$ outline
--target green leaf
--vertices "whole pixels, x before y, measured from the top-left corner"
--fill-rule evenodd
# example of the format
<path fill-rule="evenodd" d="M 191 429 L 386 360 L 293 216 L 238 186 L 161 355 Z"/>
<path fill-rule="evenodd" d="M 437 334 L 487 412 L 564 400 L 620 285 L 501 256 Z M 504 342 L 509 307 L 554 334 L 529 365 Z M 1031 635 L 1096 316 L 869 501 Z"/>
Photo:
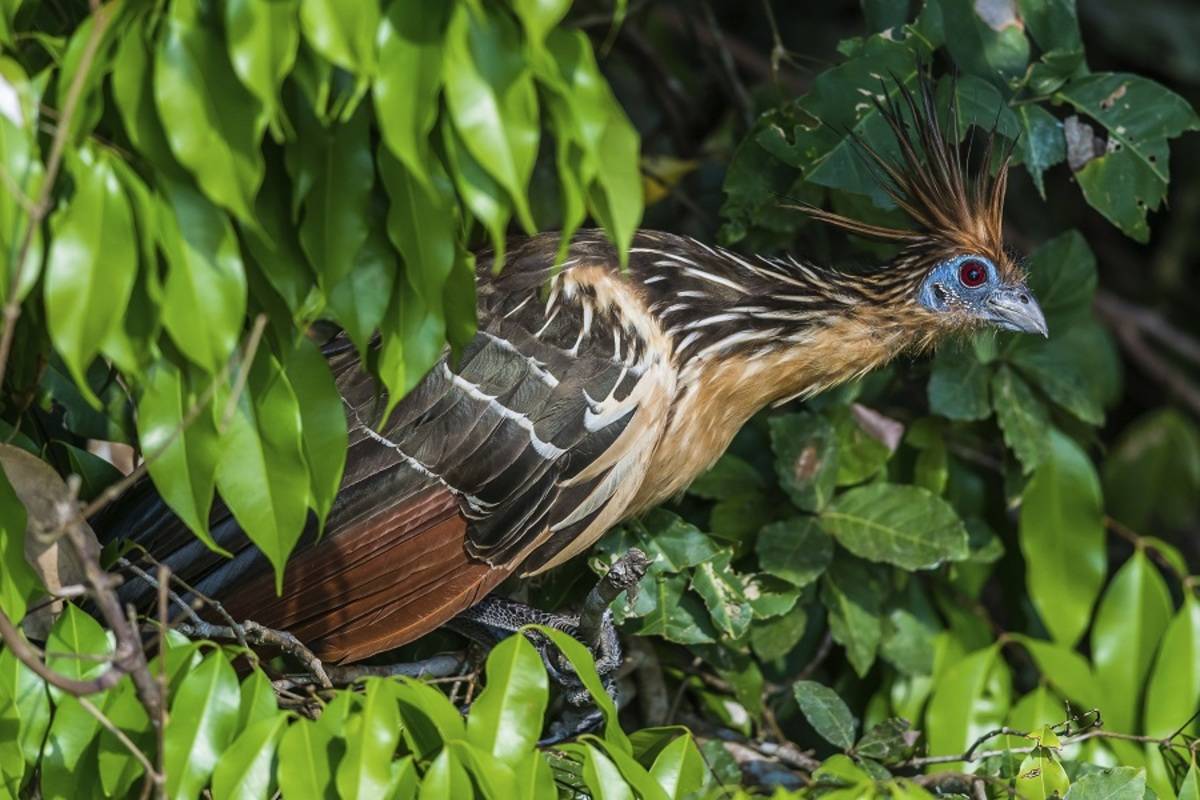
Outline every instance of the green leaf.
<path fill-rule="evenodd" d="M 369 678 L 365 683 L 366 687 L 361 712 L 352 715 L 345 726 L 346 752 L 336 770 L 336 785 L 340 797 L 355 798 L 382 797 L 391 780 L 390 762 L 399 740 L 401 722 L 393 684 L 385 678 Z"/>
<path fill-rule="evenodd" d="M 105 339 L 117 329 L 130 297 L 138 267 L 138 248 L 131 209 L 108 155 L 88 147 L 67 161 L 75 192 L 69 204 L 54 217 L 44 285 L 47 325 L 51 338 L 81 390 L 95 406 L 99 404 L 88 385 L 85 372 Z"/>
<path fill-rule="evenodd" d="M 704 782 L 708 771 L 707 766 L 690 733 L 684 733 L 676 737 L 659 752 L 650 769 L 650 774 L 671 800 L 682 800 L 700 789 Z"/>
<path fill-rule="evenodd" d="M 999 726 L 1007 716 L 1011 697 L 1011 677 L 997 644 L 969 654 L 939 674 L 925 716 L 925 727 L 930 755 L 951 755 L 964 752 L 970 744 L 987 731 Z M 939 770 L 957 770 L 956 764 L 938 765 Z"/>
<path fill-rule="evenodd" d="M 540 736 L 549 695 L 548 678 L 539 654 L 524 635 L 512 635 L 493 648 L 487 659 L 485 688 L 472 705 L 467 722 L 467 735 L 469 743 L 507 764 L 514 764 L 525 754 L 534 748 Z"/>
<path fill-rule="evenodd" d="M 1200 707 L 1200 602 L 1193 592 L 1186 592 L 1182 605 L 1165 630 L 1153 669 L 1146 686 L 1143 727 L 1147 736 L 1166 737 L 1179 730 Z"/>
<path fill-rule="evenodd" d="M 245 729 L 220 756 L 212 776 L 212 795 L 215 800 L 252 800 L 270 797 L 273 780 L 272 769 L 277 747 L 286 727 L 288 715 L 276 712 L 272 716 L 258 720 Z"/>
<path fill-rule="evenodd" d="M 1200 492 L 1200 432 L 1192 421 L 1174 409 L 1164 408 L 1141 417 L 1124 430 L 1108 454 L 1103 471 L 1105 493 L 1110 514 L 1136 530 L 1148 530 L 1155 520 L 1173 528 L 1186 526 L 1197 514 L 1195 498 Z"/>
<path fill-rule="evenodd" d="M 917 737 L 917 733 L 911 730 L 911 724 L 905 719 L 893 717 L 882 721 L 865 732 L 862 737 L 854 746 L 855 753 L 861 757 L 883 762 L 900 761 L 910 756 Z"/>
<path fill-rule="evenodd" d="M 305 38 L 317 52 L 334 64 L 357 76 L 369 76 L 374 73 L 376 61 L 375 41 L 380 21 L 379 3 L 347 3 L 336 0 L 301 0 L 300 16 Z"/>
<path fill-rule="evenodd" d="M 268 353 L 259 352 L 250 368 L 250 376 L 220 439 L 221 453 L 216 472 L 216 482 L 222 497 L 246 534 L 264 553 L 275 568 L 277 591 L 281 591 L 286 560 L 299 539 L 306 520 L 310 480 L 303 452 L 300 409 L 295 393 L 277 361 Z M 228 400 L 222 397 L 218 400 L 222 407 Z"/>
<path fill-rule="evenodd" d="M 1068 647 L 1014 633 L 1013 638 L 1028 650 L 1044 680 L 1048 682 L 1064 697 L 1080 708 L 1089 709 L 1099 707 L 1104 699 L 1103 692 L 1088 660 Z"/>
<path fill-rule="evenodd" d="M 803 587 L 815 581 L 826 569 L 833 559 L 833 541 L 813 517 L 799 517 L 774 523 L 763 528 L 756 541 L 755 546 L 760 566 L 764 572 L 787 581 L 797 587 Z"/>
<path fill-rule="evenodd" d="M 1019 766 L 1016 778 L 1016 788 L 1018 796 L 1032 800 L 1049 800 L 1063 795 L 1068 789 L 1070 782 L 1066 772 L 1051 750 L 1043 747 L 1038 747 L 1024 758 Z"/>
<path fill-rule="evenodd" d="M 107 796 L 119 797 L 127 795 L 134 784 L 145 772 L 144 768 L 123 743 L 109 729 L 102 729 L 99 733 L 97 764 L 100 784 Z M 153 752 L 155 737 L 148 717 L 131 680 L 121 681 L 109 694 L 100 709 L 104 715 L 144 752 Z"/>
<path fill-rule="evenodd" d="M 836 557 L 822 579 L 821 598 L 829 613 L 828 622 L 833 639 L 845 647 L 848 659 L 857 674 L 862 678 L 866 675 L 874 661 L 882 634 L 881 614 L 885 590 L 870 564 L 842 554 Z"/>
<path fill-rule="evenodd" d="M 208 531 L 208 517 L 213 497 L 217 464 L 220 454 L 220 442 L 211 401 L 198 410 L 188 426 L 183 423 L 199 400 L 180 370 L 170 362 L 160 361 L 147 375 L 146 385 L 138 405 L 138 433 L 150 476 L 161 497 L 197 537 L 213 550 L 230 555 L 215 543 Z"/>
<path fill-rule="evenodd" d="M 28 605 L 41 590 L 38 578 L 25 558 L 25 541 L 27 514 L 21 499 L 17 496 L 6 471 L 16 468 L 16 462 L 5 458 L 0 461 L 0 608 L 15 624 L 23 619 Z M 0 454 L 10 446 L 0 447 Z"/>
<path fill-rule="evenodd" d="M 592 696 L 593 701 L 604 717 L 605 723 L 603 738 L 610 747 L 625 753 L 632 752 L 629 739 L 620 727 L 617 710 L 610 696 L 605 692 L 596 672 L 594 659 L 589 650 L 577 640 L 568 634 L 545 626 L 535 625 L 530 627 L 548 637 L 569 661 L 580 681 Z"/>
<path fill-rule="evenodd" d="M 443 748 L 428 767 L 420 787 L 420 797 L 432 800 L 456 800 L 474 795 L 474 789 L 469 776 L 452 748 Z"/>
<path fill-rule="evenodd" d="M 187 120 L 187 124 L 166 124 L 166 135 L 175 157 L 195 175 L 205 195 L 247 224 L 253 224 L 254 197 L 263 178 L 264 166 L 259 146 L 262 132 L 258 103 L 238 79 L 219 35 L 220 25 L 204 10 L 198 0 L 180 0 L 172 3 L 157 48 L 154 65 L 154 99 L 161 119 L 171 121 Z M 187 237 L 188 225 L 180 223 Z"/>
<path fill-rule="evenodd" d="M 463 203 L 480 223 L 489 235 L 493 251 L 493 265 L 503 266 L 506 246 L 506 234 L 512 211 L 512 201 L 503 186 L 495 180 L 475 158 L 448 119 L 440 125 L 448 170 L 453 179 Z"/>
<path fill-rule="evenodd" d="M 251 726 L 263 720 L 275 717 L 278 710 L 277 700 L 271 681 L 261 669 L 256 668 L 241 682 L 238 721 L 235 729 L 240 733 Z"/>
<path fill-rule="evenodd" d="M 991 383 L 992 404 L 1006 445 L 1014 452 L 1021 464 L 1023 472 L 1030 473 L 1042 462 L 1048 428 L 1050 424 L 1047 410 L 1028 385 L 1017 373 L 1007 366 L 1002 366 L 994 373 Z"/>
<path fill-rule="evenodd" d="M 596 800 L 634 800 L 635 796 L 616 765 L 598 748 L 584 744 L 586 756 L 583 765 L 583 777 L 588 788 Z"/>
<path fill-rule="evenodd" d="M 1105 403 L 1112 400 L 1120 366 L 1108 334 L 1095 321 L 1074 326 L 1047 339 L 1039 340 L 1026 336 L 1016 341 L 1008 350 L 1009 360 L 1036 386 L 1058 404 L 1086 423 L 1097 425 L 1103 424 Z"/>
<path fill-rule="evenodd" d="M 857 412 L 864 409 L 858 406 L 856 411 L 847 406 L 836 406 L 828 415 L 832 417 L 837 443 L 837 485 L 842 486 L 858 484 L 879 473 L 892 455 L 892 447 L 864 427 Z"/>
<path fill-rule="evenodd" d="M 193 670 L 184 677 L 172 701 L 169 719 L 164 736 L 166 784 L 167 794 L 172 797 L 195 797 L 207 783 L 220 757 L 234 737 L 238 715 L 239 689 L 235 672 L 222 651 L 214 650 Z"/>
<path fill-rule="evenodd" d="M 781 486 L 796 506 L 804 511 L 818 511 L 832 498 L 837 475 L 835 434 L 832 426 L 824 416 L 805 413 L 774 416 L 769 419 L 772 449 L 775 455 L 775 469 Z"/>
<path fill-rule="evenodd" d="M 39 155 L 35 120 L 39 117 L 40 92 L 16 62 L 0 56 L 0 80 L 12 88 L 16 100 L 13 116 L 0 113 L 0 164 L 13 181 L 0 194 L 0 300 L 6 300 L 17 264 L 18 257 L 29 223 L 29 209 L 19 201 L 20 197 L 35 198 L 40 190 L 45 168 Z M 33 288 L 39 278 L 44 248 L 41 226 L 35 226 L 28 253 L 20 268 L 20 278 L 16 293 L 18 299 L 24 299 Z"/>
<path fill-rule="evenodd" d="M 625 617 L 639 618 L 639 624 L 629 632 L 640 636 L 657 635 L 675 643 L 692 645 L 715 642 L 720 636 L 704 603 L 695 593 L 688 591 L 688 577 L 682 574 L 666 575 L 652 571 L 639 585 L 638 595 L 633 608 Z"/>
<path fill-rule="evenodd" d="M 253 0 L 229 0 L 224 6 L 224 25 L 232 68 L 244 86 L 255 96 L 263 110 L 263 116 L 268 122 L 279 113 L 279 91 L 283 81 L 295 64 L 300 36 L 296 0 L 272 0 L 266 3 Z"/>
<path fill-rule="evenodd" d="M 940 349 L 934 359 L 932 372 L 927 388 L 930 411 L 953 420 L 970 421 L 985 419 L 989 416 L 991 409 L 988 400 L 988 385 L 990 373 L 990 366 L 979 361 L 968 347 Z"/>
<path fill-rule="evenodd" d="M 396 689 L 396 695 L 399 706 L 406 742 L 419 760 L 427 760 L 449 741 L 466 738 L 466 727 L 460 713 L 441 691 L 431 686 L 416 680 L 404 678 Z"/>
<path fill-rule="evenodd" d="M 980 3 L 972 4 L 951 2 L 940 4 L 945 27 L 946 45 L 958 66 L 968 73 L 973 73 L 1001 85 L 1007 80 L 1021 76 L 1029 60 L 1030 47 L 1024 28 L 1014 3 Z"/>
<path fill-rule="evenodd" d="M 1161 575 L 1142 550 L 1138 550 L 1115 574 L 1098 607 L 1090 639 L 1092 658 L 1105 700 L 1101 707 L 1105 710 L 1106 725 L 1117 732 L 1133 732 L 1143 684 L 1160 640 L 1172 614 L 1170 595 Z"/>
<path fill-rule="evenodd" d="M 442 358 L 445 341 L 445 324 L 443 318 L 422 300 L 408 279 L 399 283 L 380 325 L 381 343 L 377 369 L 388 391 L 388 401 L 382 417 L 386 419 L 400 399 L 417 385 L 428 372 Z"/>
<path fill-rule="evenodd" d="M 1026 578 L 1030 599 L 1055 641 L 1072 647 L 1087 628 L 1095 601 L 1104 583 L 1107 562 L 1099 481 L 1087 455 L 1069 438 L 1051 428 L 1042 463 L 1034 472 L 1022 495 L 1019 528 L 1019 541 L 1026 565 Z"/>
<path fill-rule="evenodd" d="M 329 308 L 358 350 L 361 357 L 365 358 L 369 341 L 382 320 L 389 304 L 397 276 L 397 262 L 395 254 L 382 231 L 372 231 L 361 249 L 349 274 L 330 291 Z"/>
<path fill-rule="evenodd" d="M 257 223 L 255 227 L 241 226 L 247 251 L 253 256 L 253 261 L 273 288 L 282 298 L 292 314 L 297 315 L 303 310 L 313 288 L 314 276 L 300 245 L 290 207 L 290 186 L 283 171 L 273 164 L 257 197 L 255 209 Z"/>
<path fill-rule="evenodd" d="M 346 412 L 329 366 L 315 344 L 306 337 L 300 337 L 287 357 L 284 369 L 295 393 L 301 417 L 301 435 L 303 451 L 308 469 L 310 498 L 319 526 L 323 526 L 340 486 L 345 465 L 348 440 Z"/>
<path fill-rule="evenodd" d="M 8 647 L 0 651 L 0 733 L 0 777 L 12 796 L 18 796 L 17 788 L 31 771 L 30 767 L 36 765 L 41 756 L 43 740 L 51 720 L 50 701 L 45 682 L 31 670 L 19 661 Z"/>
<path fill-rule="evenodd" d="M 161 243 L 168 266 L 162 307 L 163 323 L 173 342 L 186 357 L 211 374 L 219 373 L 235 348 L 243 325 L 246 306 L 246 279 L 235 234 L 228 217 L 185 183 L 171 181 L 166 185 L 167 203 L 159 214 Z M 196 313 L 196 309 L 205 309 L 203 314 Z"/>
<path fill-rule="evenodd" d="M 310 720 L 300 719 L 291 724 L 281 738 L 278 749 L 279 757 L 277 772 L 280 789 L 285 797 L 320 800 L 336 800 L 338 795 L 333 783 L 333 771 L 336 766 L 330 751 L 334 733 L 326 727 Z M 329 713 L 328 708 L 322 715 L 322 721 Z"/>
<path fill-rule="evenodd" d="M 705 499 L 718 500 L 728 499 L 760 491 L 766 488 L 765 481 L 755 468 L 742 459 L 730 453 L 724 453 L 709 470 L 696 478 L 688 488 L 688 493 Z"/>
<path fill-rule="evenodd" d="M 820 525 L 849 551 L 868 560 L 890 563 L 909 570 L 933 568 L 946 561 L 964 560 L 968 554 L 966 529 L 952 507 L 944 500 L 920 487 L 877 483 L 846 491 L 820 514 Z"/>
<path fill-rule="evenodd" d="M 443 43 L 449 12 L 454 8 L 453 4 L 429 4 L 419 0 L 397 0 L 388 7 L 378 32 L 379 68 L 372 91 L 381 137 L 385 145 L 419 182 L 429 183 L 427 166 L 431 157 L 428 139 L 438 115 L 438 98 L 442 85 Z"/>
<path fill-rule="evenodd" d="M 55 701 L 55 714 L 42 749 L 42 795 L 48 798 L 73 798 L 79 777 L 95 771 L 95 761 L 88 751 L 101 727 L 99 721 L 83 708 L 75 697 L 51 686 L 50 692 Z M 111 657 L 113 645 L 97 621 L 69 603 L 50 631 L 45 647 L 47 667 L 74 680 L 92 680 L 109 669 L 108 659 L 99 656 Z M 105 694 L 91 698 L 103 706 Z"/>
<path fill-rule="evenodd" d="M 541 45 L 549 32 L 559 25 L 571 6 L 571 0 L 514 0 L 513 6 L 526 32 L 527 39 L 536 47 Z"/>
<path fill-rule="evenodd" d="M 1200 800 L 1200 771 L 1194 761 L 1189 768 L 1185 777 L 1179 789 L 1178 796 L 1178 800 Z"/>
<path fill-rule="evenodd" d="M 794 696 L 805 717 L 812 726 L 826 741 L 843 750 L 849 750 L 853 745 L 857 735 L 858 723 L 843 700 L 831 689 L 819 683 L 802 679 L 793 685 Z"/>
<path fill-rule="evenodd" d="M 1154 81 L 1127 73 L 1093 73 L 1068 82 L 1055 96 L 1098 122 L 1106 129 L 1110 143 L 1105 153 L 1089 161 L 1074 174 L 1087 201 L 1125 233 L 1138 241 L 1148 241 L 1147 210 L 1157 210 L 1164 198 L 1169 178 L 1169 150 L 1167 140 L 1190 130 L 1200 129 L 1200 119 L 1187 101 Z"/>
<path fill-rule="evenodd" d="M 749 629 L 753 614 L 743 581 L 730 566 L 731 553 L 727 552 L 697 566 L 692 573 L 691 586 L 704 601 L 713 622 L 720 631 L 731 639 L 740 639 Z"/>
<path fill-rule="evenodd" d="M 1144 771 L 1130 767 L 1116 767 L 1084 775 L 1075 781 L 1065 795 L 1065 800 L 1141 800 L 1145 795 L 1146 785 L 1146 776 Z"/>
<path fill-rule="evenodd" d="M 1026 265 L 1029 273 L 1028 281 L 1050 325 L 1052 338 L 1058 336 L 1062 329 L 1093 319 L 1092 303 L 1098 281 L 1095 256 L 1081 232 L 1073 229 L 1043 244 L 1031 254 Z M 1028 340 L 1033 338 L 1014 334 L 1014 339 Z"/>
<path fill-rule="evenodd" d="M 1015 110 L 1021 129 L 1018 145 L 1019 156 L 1033 180 L 1034 184 L 1042 198 L 1046 198 L 1043 175 L 1045 171 L 1066 159 L 1066 142 L 1062 123 L 1040 105 L 1030 103 L 1019 106 Z"/>
<path fill-rule="evenodd" d="M 522 224 L 530 233 L 535 229 L 525 192 L 533 169 L 539 141 L 538 102 L 533 78 L 520 54 L 517 29 L 507 16 L 461 3 L 453 11 L 447 32 L 444 71 L 445 95 L 451 119 L 466 148 L 477 162 L 506 190 Z"/>
<path fill-rule="evenodd" d="M 368 209 L 374 177 L 374 166 L 370 144 L 367 109 L 361 109 L 344 123 L 325 130 L 313 121 L 303 126 L 303 136 L 289 148 L 289 167 L 296 182 L 296 169 L 303 169 L 312 180 L 305 193 L 299 236 L 301 246 L 316 271 L 321 287 L 328 289 L 337 285 L 353 268 L 356 255 L 368 237 Z"/>
<path fill-rule="evenodd" d="M 433 157 L 424 165 L 426 176 L 424 184 L 384 150 L 380 150 L 378 163 L 390 200 L 387 220 L 389 236 L 404 258 L 406 279 L 433 314 L 440 316 L 444 289 L 457 255 L 458 229 L 456 198 L 452 183 L 439 162 Z"/>

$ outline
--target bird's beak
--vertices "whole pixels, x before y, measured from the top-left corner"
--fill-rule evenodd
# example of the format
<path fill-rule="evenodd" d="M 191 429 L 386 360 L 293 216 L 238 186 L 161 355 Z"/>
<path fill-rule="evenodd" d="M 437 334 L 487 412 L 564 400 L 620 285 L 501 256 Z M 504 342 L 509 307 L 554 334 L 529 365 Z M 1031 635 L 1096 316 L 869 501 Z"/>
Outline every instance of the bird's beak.
<path fill-rule="evenodd" d="M 985 305 L 985 319 L 1003 329 L 1029 333 L 1036 333 L 1048 338 L 1048 330 L 1044 315 L 1038 303 L 1025 285 L 999 288 L 991 294 Z"/>

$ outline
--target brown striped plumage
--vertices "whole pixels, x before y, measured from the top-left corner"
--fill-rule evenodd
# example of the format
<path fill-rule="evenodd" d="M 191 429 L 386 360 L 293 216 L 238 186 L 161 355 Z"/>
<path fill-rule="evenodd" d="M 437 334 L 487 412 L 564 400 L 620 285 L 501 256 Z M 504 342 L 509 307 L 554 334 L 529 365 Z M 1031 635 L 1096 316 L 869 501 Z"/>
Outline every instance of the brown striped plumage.
<path fill-rule="evenodd" d="M 583 551 L 618 521 L 674 495 L 711 464 L 750 415 L 768 404 L 817 392 L 866 372 L 905 351 L 927 347 L 944 334 L 981 324 L 982 317 L 929 276 L 931 268 L 949 258 L 991 258 L 1007 291 L 1030 303 L 999 238 L 1005 177 L 968 182 L 956 145 L 938 128 L 928 88 L 917 99 L 901 92 L 902 104 L 882 107 L 901 144 L 903 163 L 892 166 L 868 149 L 889 180 L 889 190 L 918 226 L 913 232 L 878 228 L 810 207 L 806 212 L 843 228 L 900 242 L 904 248 L 893 264 L 869 274 L 847 274 L 789 258 L 748 257 L 673 234 L 641 231 L 634 238 L 625 271 L 612 244 L 596 230 L 576 234 L 561 265 L 554 265 L 560 239 L 550 233 L 512 244 L 498 274 L 484 256 L 477 274 L 479 333 L 458 360 L 443 359 L 398 405 L 380 430 L 370 428 L 380 409 L 375 385 L 356 363 L 353 350 L 338 340 L 327 348 L 347 409 L 352 441 L 344 484 L 323 538 L 308 537 L 286 571 L 283 597 L 275 597 L 270 568 L 221 508 L 213 513 L 214 538 L 237 555 L 230 562 L 212 554 L 156 506 L 148 488 L 109 514 L 99 528 L 128 533 L 208 593 L 221 596 L 235 612 L 272 627 L 290 628 L 332 661 L 356 660 L 414 639 L 478 601 L 508 575 L 540 573 Z M 918 122 L 915 139 L 901 109 Z M 921 293 L 936 293 L 936 310 Z"/>

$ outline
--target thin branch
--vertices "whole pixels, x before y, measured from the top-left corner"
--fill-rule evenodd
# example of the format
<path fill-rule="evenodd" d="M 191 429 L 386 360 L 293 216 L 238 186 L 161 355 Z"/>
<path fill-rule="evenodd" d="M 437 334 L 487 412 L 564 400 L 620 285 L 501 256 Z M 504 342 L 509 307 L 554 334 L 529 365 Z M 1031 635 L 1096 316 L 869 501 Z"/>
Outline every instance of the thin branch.
<path fill-rule="evenodd" d="M 1200 416 L 1200 388 L 1180 369 L 1147 341 L 1146 336 L 1150 335 L 1193 362 L 1200 364 L 1200 344 L 1174 329 L 1156 315 L 1107 295 L 1098 295 L 1095 307 L 1100 316 L 1105 320 L 1128 355 L 1151 377 L 1163 385 L 1196 416 Z"/>
<path fill-rule="evenodd" d="M 100 692 L 115 686 L 126 673 L 120 665 L 114 664 L 105 672 L 93 679 L 84 681 L 70 678 L 55 671 L 42 661 L 37 650 L 24 638 L 4 611 L 0 609 L 0 635 L 5 645 L 21 662 L 49 684 L 76 697 L 80 697 Z"/>
<path fill-rule="evenodd" d="M 175 628 L 189 638 L 220 639 L 239 639 L 251 644 L 277 647 L 301 661 L 313 676 L 322 688 L 332 688 L 333 684 L 323 664 L 318 657 L 290 632 L 271 629 L 248 620 L 240 624 L 242 636 L 238 635 L 232 627 L 223 625 L 214 625 L 203 621 L 184 623 Z"/>
<path fill-rule="evenodd" d="M 155 782 L 160 782 L 164 779 L 161 774 L 137 745 L 97 707 L 85 697 L 76 697 L 77 702 L 107 730 L 112 733 L 143 766 L 148 776 Z"/>
<path fill-rule="evenodd" d="M 15 258 L 11 265 L 11 272 L 3 315 L 3 331 L 0 335 L 0 387 L 3 384 L 20 309 L 18 294 L 23 274 L 36 234 L 50 209 L 53 190 L 57 180 L 75 113 L 105 32 L 115 13 L 115 6 L 111 3 L 103 14 L 97 0 L 90 2 L 94 23 L 84 46 L 77 69 L 68 88 L 58 129 L 54 133 L 42 183 Z"/>

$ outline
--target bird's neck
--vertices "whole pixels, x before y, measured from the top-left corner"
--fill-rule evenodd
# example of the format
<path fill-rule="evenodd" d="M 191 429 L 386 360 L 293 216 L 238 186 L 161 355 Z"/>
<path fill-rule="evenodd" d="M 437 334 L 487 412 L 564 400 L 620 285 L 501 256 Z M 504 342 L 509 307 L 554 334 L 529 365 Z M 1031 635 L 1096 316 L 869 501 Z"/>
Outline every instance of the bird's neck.
<path fill-rule="evenodd" d="M 795 397 L 807 397 L 859 377 L 904 352 L 929 346 L 938 327 L 909 299 L 916 294 L 912 279 L 886 271 L 869 275 L 849 274 L 798 262 L 741 257 L 713 248 L 713 258 L 686 268 L 671 281 L 671 293 L 653 297 L 656 281 L 649 282 L 653 311 L 671 342 L 679 376 L 665 441 L 687 441 L 689 446 L 662 448 L 650 470 L 650 478 L 638 500 L 646 507 L 678 492 L 716 460 L 749 417 L 766 406 Z"/>

